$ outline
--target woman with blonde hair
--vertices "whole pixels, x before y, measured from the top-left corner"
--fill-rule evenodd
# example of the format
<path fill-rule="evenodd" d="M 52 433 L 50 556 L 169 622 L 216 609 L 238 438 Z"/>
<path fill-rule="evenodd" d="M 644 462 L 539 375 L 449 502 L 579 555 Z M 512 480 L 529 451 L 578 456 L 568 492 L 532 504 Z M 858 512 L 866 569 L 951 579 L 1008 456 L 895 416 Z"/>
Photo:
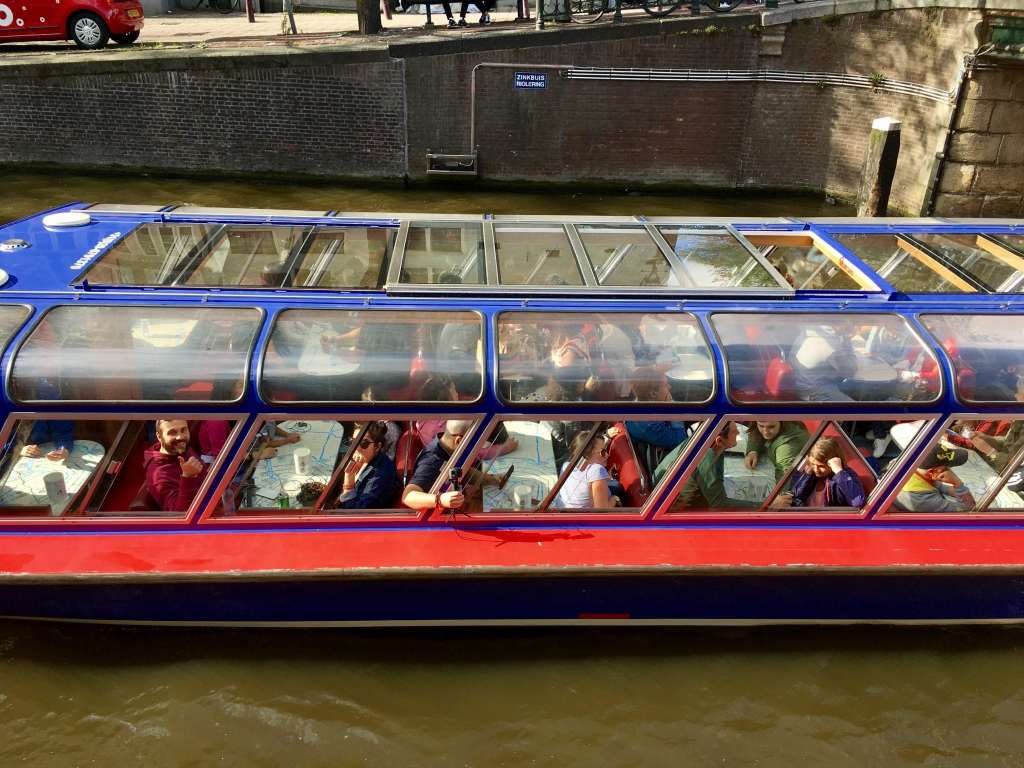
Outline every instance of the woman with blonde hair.
<path fill-rule="evenodd" d="M 589 431 L 576 435 L 571 444 L 571 451 L 574 456 L 585 447 L 582 454 L 559 491 L 553 506 L 562 509 L 592 509 L 611 508 L 619 505 L 619 499 L 612 494 L 609 486 L 610 476 L 606 467 L 610 442 L 604 434 L 596 434 L 588 443 Z"/>

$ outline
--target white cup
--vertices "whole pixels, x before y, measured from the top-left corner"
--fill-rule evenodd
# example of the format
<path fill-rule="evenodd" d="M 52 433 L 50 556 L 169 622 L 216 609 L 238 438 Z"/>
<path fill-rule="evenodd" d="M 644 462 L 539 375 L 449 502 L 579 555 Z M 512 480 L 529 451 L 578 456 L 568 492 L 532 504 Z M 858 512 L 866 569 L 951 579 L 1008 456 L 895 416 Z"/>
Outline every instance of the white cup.
<path fill-rule="evenodd" d="M 66 501 L 67 495 L 65 480 L 63 473 L 59 472 L 50 472 L 43 476 L 43 481 L 46 491 L 47 497 L 51 505 L 57 505 L 62 504 Z"/>
<path fill-rule="evenodd" d="M 517 484 L 513 490 L 513 498 L 517 507 L 524 508 L 528 508 L 532 506 L 533 502 L 533 486 L 528 484 Z"/>
<path fill-rule="evenodd" d="M 293 456 L 294 468 L 297 475 L 306 475 L 310 474 L 311 462 L 309 449 L 304 447 L 298 447 L 294 449 Z"/>

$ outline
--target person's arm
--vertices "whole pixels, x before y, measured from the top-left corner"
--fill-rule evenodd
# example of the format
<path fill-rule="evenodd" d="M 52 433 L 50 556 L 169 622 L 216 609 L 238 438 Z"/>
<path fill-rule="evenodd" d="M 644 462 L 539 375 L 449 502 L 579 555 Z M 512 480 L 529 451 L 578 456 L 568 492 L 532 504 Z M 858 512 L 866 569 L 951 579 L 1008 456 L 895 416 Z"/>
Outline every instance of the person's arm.
<path fill-rule="evenodd" d="M 843 467 L 841 471 L 835 474 L 835 482 L 837 490 L 846 501 L 846 506 L 862 508 L 866 500 L 866 495 L 861 480 L 852 470 L 847 467 Z"/>
<path fill-rule="evenodd" d="M 463 494 L 458 491 L 450 491 L 438 494 L 427 493 L 418 485 L 411 483 L 405 487 L 402 496 L 402 502 L 405 506 L 419 510 L 432 509 L 439 506 L 446 509 L 457 509 L 462 507 L 465 501 Z"/>
<path fill-rule="evenodd" d="M 51 433 L 54 444 L 57 451 L 63 451 L 65 458 L 73 450 L 74 444 L 74 435 L 73 437 L 74 426 L 73 422 L 62 420 L 51 421 Z"/>
<path fill-rule="evenodd" d="M 611 494 L 607 479 L 599 479 L 590 482 L 590 489 L 595 508 L 603 509 L 618 506 L 618 499 Z"/>
<path fill-rule="evenodd" d="M 779 479 L 795 464 L 799 457 L 803 448 L 806 439 L 780 439 L 776 445 L 774 459 L 776 478 Z"/>
<path fill-rule="evenodd" d="M 184 512 L 190 506 L 198 491 L 205 473 L 205 465 L 197 458 L 193 456 L 186 459 L 182 457 L 178 458 L 181 469 L 180 476 L 174 477 L 172 472 L 158 473 L 149 486 L 150 493 L 155 499 L 162 510 L 170 512 Z"/>
<path fill-rule="evenodd" d="M 363 486 L 357 490 L 355 486 L 344 492 L 339 500 L 339 509 L 372 509 L 383 508 L 390 505 L 392 499 L 391 495 L 394 487 L 393 478 L 387 477 L 385 473 L 374 470 L 367 479 Z"/>
<path fill-rule="evenodd" d="M 680 423 L 665 421 L 645 421 L 643 422 L 627 422 L 626 426 L 629 434 L 633 439 L 643 441 L 662 448 L 675 448 L 686 441 L 687 437 L 686 427 Z"/>
<path fill-rule="evenodd" d="M 791 506 L 797 507 L 805 505 L 807 500 L 813 491 L 815 480 L 814 476 L 804 471 L 798 471 L 794 475 L 790 490 L 792 495 Z"/>

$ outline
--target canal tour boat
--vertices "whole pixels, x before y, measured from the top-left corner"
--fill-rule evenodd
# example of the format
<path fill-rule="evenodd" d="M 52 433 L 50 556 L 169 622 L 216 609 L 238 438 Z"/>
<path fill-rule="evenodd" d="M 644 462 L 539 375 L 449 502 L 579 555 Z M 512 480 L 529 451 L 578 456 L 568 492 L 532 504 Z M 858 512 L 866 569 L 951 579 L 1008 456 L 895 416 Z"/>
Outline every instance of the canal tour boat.
<path fill-rule="evenodd" d="M 1010 220 L 691 218 L 422 215 L 72 204 L 0 227 L 0 330 L 4 377 L 0 467 L 0 616 L 44 620 L 199 625 L 344 626 L 1015 622 L 1024 617 L 1024 223 Z"/>

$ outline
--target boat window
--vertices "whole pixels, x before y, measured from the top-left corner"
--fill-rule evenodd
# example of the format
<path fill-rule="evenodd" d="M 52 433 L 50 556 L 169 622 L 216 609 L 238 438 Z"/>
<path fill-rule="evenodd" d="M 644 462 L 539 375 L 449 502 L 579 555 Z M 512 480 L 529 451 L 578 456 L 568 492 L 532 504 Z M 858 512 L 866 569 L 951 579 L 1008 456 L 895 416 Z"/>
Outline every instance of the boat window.
<path fill-rule="evenodd" d="M 485 285 L 486 281 L 482 223 L 438 222 L 416 222 L 409 225 L 399 282 L 403 284 L 431 285 L 444 284 Z"/>
<path fill-rule="evenodd" d="M 727 420 L 709 441 L 707 450 L 668 506 L 669 512 L 760 512 L 780 515 L 810 512 L 860 512 L 881 482 L 902 465 L 903 456 L 920 434 L 925 421 L 872 420 L 769 419 Z M 675 471 L 676 463 L 668 457 L 655 470 L 656 478 Z M 900 441 L 892 439 L 898 433 Z"/>
<path fill-rule="evenodd" d="M 1024 259 L 1012 254 L 1005 253 L 998 245 L 977 234 L 954 234 L 923 233 L 914 235 L 909 239 L 919 242 L 939 256 L 964 270 L 990 292 L 1001 292 L 1006 285 L 1019 285 L 1024 274 L 1020 269 L 1024 267 Z"/>
<path fill-rule="evenodd" d="M 497 223 L 494 227 L 495 244 L 498 264 L 499 282 L 503 285 L 583 285 L 583 280 L 567 235 L 561 226 L 537 223 L 533 224 Z"/>
<path fill-rule="evenodd" d="M 199 247 L 219 228 L 215 225 L 194 223 L 172 224 L 144 223 L 115 244 L 83 274 L 82 280 L 97 285 L 128 285 L 151 286 L 172 284 Z"/>
<path fill-rule="evenodd" d="M 201 496 L 209 480 L 228 451 L 237 420 L 188 419 L 171 416 L 161 419 L 89 419 L 41 418 L 15 421 L 0 456 L 0 517 L 112 518 L 135 517 L 184 518 Z"/>
<path fill-rule="evenodd" d="M 670 226 L 659 226 L 659 230 L 680 261 L 684 286 L 698 289 L 743 288 L 779 288 L 779 284 L 757 259 L 752 254 L 732 233 L 725 229 Z"/>
<path fill-rule="evenodd" d="M 730 399 L 739 403 L 782 402 L 931 402 L 937 399 L 941 385 L 937 360 L 901 317 L 891 315 L 869 314 L 781 314 L 714 314 L 711 321 L 721 341 L 726 363 Z"/>
<path fill-rule="evenodd" d="M 714 388 L 714 374 L 708 345 L 695 318 L 685 314 L 630 313 L 580 313 L 503 312 L 498 319 L 498 373 L 500 394 L 507 402 L 520 403 L 620 402 L 659 403 L 671 402 L 702 403 L 710 399 Z"/>
<path fill-rule="evenodd" d="M 261 311 L 247 308 L 75 305 L 54 307 L 44 316 L 15 354 L 10 380 L 12 398 L 21 402 L 157 402 L 174 401 L 235 402 L 244 392 L 250 351 L 261 322 Z"/>
<path fill-rule="evenodd" d="M 594 420 L 552 421 L 510 419 L 499 422 L 489 436 L 490 441 L 475 455 L 481 460 L 485 482 L 481 496 L 482 511 L 486 513 L 528 513 L 549 512 L 568 513 L 590 511 L 615 512 L 637 512 L 656 489 L 661 477 L 653 474 L 662 461 L 673 463 L 685 453 L 702 424 L 692 421 L 639 418 L 617 423 Z"/>
<path fill-rule="evenodd" d="M 850 268 L 829 249 L 807 236 L 773 235 L 760 235 L 748 234 L 747 239 L 760 249 L 764 256 L 794 288 L 802 290 L 878 290 L 867 281 L 861 282 L 847 272 Z"/>
<path fill-rule="evenodd" d="M 262 371 L 261 391 L 270 402 L 453 402 L 478 399 L 482 391 L 482 323 L 479 315 L 472 312 L 345 310 L 287 310 L 278 315 L 271 332 Z"/>
<path fill-rule="evenodd" d="M 329 227 L 248 225 L 170 224 L 147 223 L 141 225 L 117 243 L 88 270 L 83 279 L 94 285 L 137 285 L 142 286 L 183 285 L 193 287 L 302 288 L 379 288 L 385 261 L 393 246 L 397 228 Z"/>
<path fill-rule="evenodd" d="M 889 234 L 833 234 L 833 238 L 839 242 L 891 284 L 896 290 L 905 293 L 930 293 L 973 292 L 977 289 L 959 274 L 932 258 L 927 251 L 901 236 Z"/>
<path fill-rule="evenodd" d="M 643 226 L 591 224 L 587 225 L 577 225 L 576 229 L 593 267 L 599 286 L 656 286 L 661 287 L 678 286 L 679 282 L 664 254 Z"/>
<path fill-rule="evenodd" d="M 920 319 L 943 347 L 952 363 L 956 374 L 955 385 L 957 396 L 962 402 L 996 403 L 1024 402 L 1024 317 L 1003 315 L 925 315 Z"/>
<path fill-rule="evenodd" d="M 1021 458 L 1024 453 L 1024 421 L 1010 418 L 991 418 L 983 420 L 955 420 L 924 453 L 887 511 L 896 512 L 951 514 L 977 512 L 1024 512 L 1024 485 L 1020 473 Z"/>
<path fill-rule="evenodd" d="M 32 311 L 28 307 L 19 305 L 0 305 L 0 354 L 4 350 L 11 339 L 22 325 Z"/>

